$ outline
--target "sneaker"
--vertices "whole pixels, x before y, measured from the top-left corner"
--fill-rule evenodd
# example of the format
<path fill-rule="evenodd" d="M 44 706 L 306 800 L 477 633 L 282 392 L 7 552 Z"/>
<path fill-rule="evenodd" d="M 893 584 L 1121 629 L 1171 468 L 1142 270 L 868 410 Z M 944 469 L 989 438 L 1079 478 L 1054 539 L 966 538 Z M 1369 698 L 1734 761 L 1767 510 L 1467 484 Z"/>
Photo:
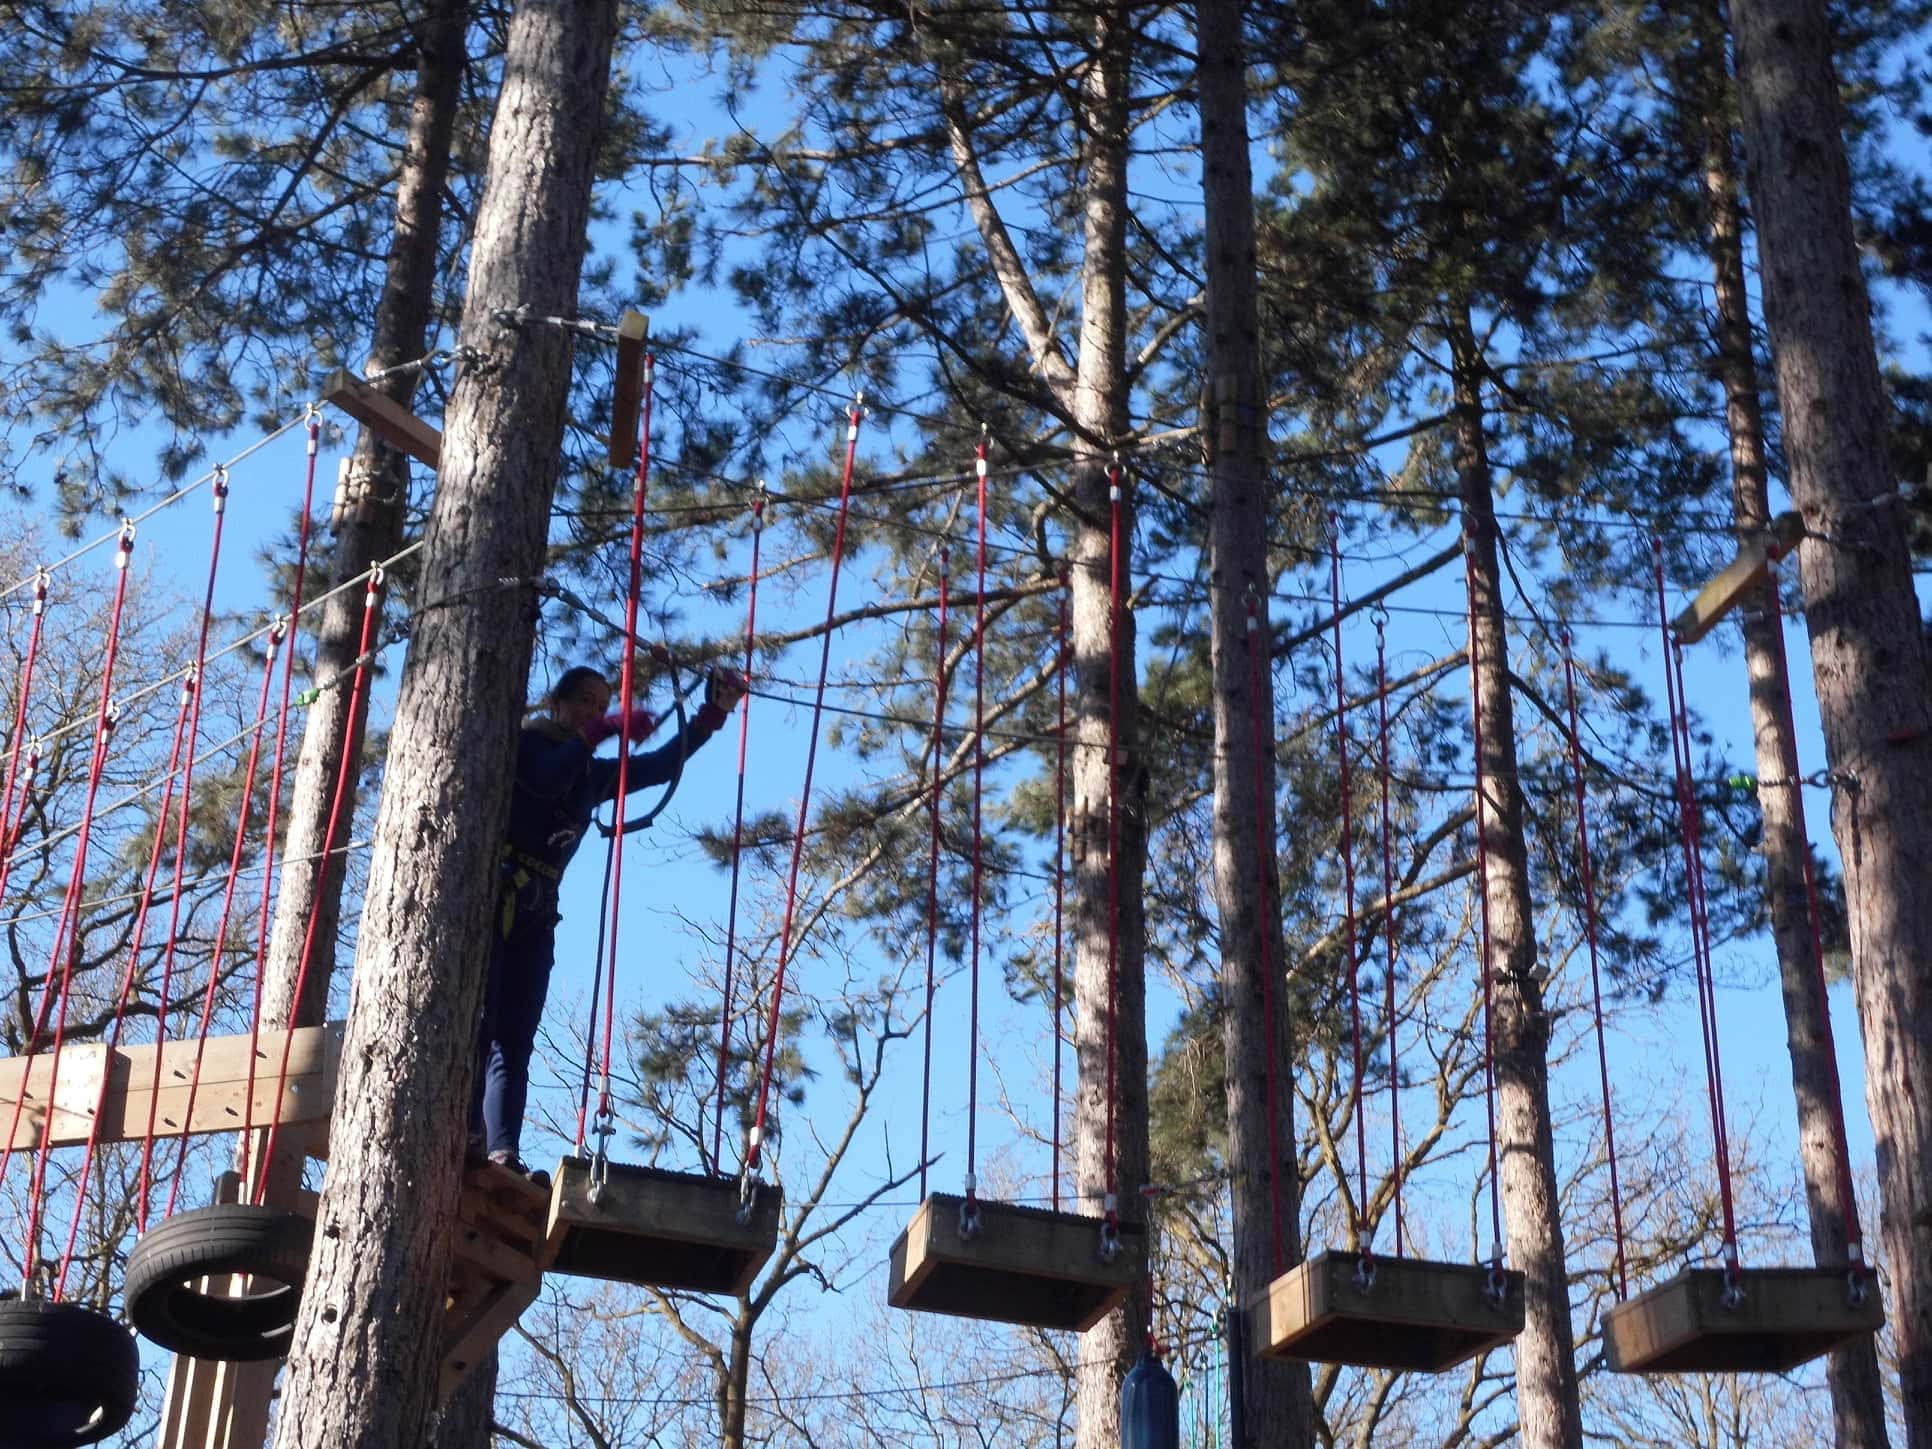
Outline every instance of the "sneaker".
<path fill-rule="evenodd" d="M 488 1162 L 518 1174 L 538 1188 L 547 1190 L 552 1183 L 548 1172 L 529 1167 L 520 1160 L 515 1153 L 505 1150 L 499 1150 L 488 1153 Z"/>

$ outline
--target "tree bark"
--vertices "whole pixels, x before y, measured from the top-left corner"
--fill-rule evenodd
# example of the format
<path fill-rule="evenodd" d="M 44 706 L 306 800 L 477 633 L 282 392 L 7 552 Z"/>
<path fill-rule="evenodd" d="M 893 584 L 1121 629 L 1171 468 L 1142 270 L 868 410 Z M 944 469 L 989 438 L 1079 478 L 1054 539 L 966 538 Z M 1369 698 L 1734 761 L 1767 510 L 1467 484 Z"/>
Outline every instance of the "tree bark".
<path fill-rule="evenodd" d="M 1214 686 L 1213 863 L 1221 941 L 1229 1162 L 1233 1213 L 1233 1312 L 1242 1312 L 1301 1257 L 1289 1026 L 1277 868 L 1275 738 L 1269 627 L 1268 495 L 1263 474 L 1265 431 L 1256 292 L 1256 262 L 1242 0 L 1198 0 L 1195 30 L 1205 210 L 1207 393 L 1203 431 L 1210 444 L 1211 664 Z M 1312 1443 L 1313 1406 L 1307 1365 L 1251 1355 L 1244 1367 L 1245 1416 L 1232 1449 L 1290 1449 Z"/>
<path fill-rule="evenodd" d="M 1767 901 L 1779 968 L 1814 1259 L 1822 1267 L 1847 1265 L 1849 1237 L 1839 1143 L 1840 1087 L 1824 985 L 1809 912 L 1806 875 L 1811 853 L 1802 790 L 1791 782 L 1799 774 L 1778 583 L 1772 575 L 1756 607 L 1741 614 L 1758 776 L 1766 784 L 1759 790 Z M 1731 458 L 1734 515 L 1740 542 L 1763 534 L 1771 523 L 1765 438 L 1747 289 L 1732 121 L 1733 99 L 1722 18 L 1713 0 L 1704 0 L 1698 13 L 1704 155 L 1703 186 L 1708 211 L 1716 309 L 1716 367 L 1724 391 Z M 1844 1449 L 1882 1449 L 1889 1442 L 1875 1341 L 1866 1340 L 1830 1354 L 1827 1368 L 1837 1443 Z"/>
<path fill-rule="evenodd" d="M 426 534 L 419 615 L 402 680 L 364 910 L 327 1178 L 319 1207 L 316 1248 L 295 1332 L 277 1438 L 279 1449 L 403 1449 L 427 1438 L 435 1408 L 451 1225 L 456 1215 L 497 846 L 507 817 L 515 740 L 533 640 L 530 596 L 500 582 L 539 574 L 557 474 L 573 343 L 564 329 L 507 327 L 497 312 L 526 305 L 539 314 L 574 314 L 616 22 L 615 0 L 525 0 L 510 21 L 483 198 L 479 207 L 462 338 L 467 360 L 447 408 L 442 470 Z"/>
<path fill-rule="evenodd" d="M 1111 555 L 1108 464 L 1100 449 L 1127 435 L 1125 289 L 1131 21 L 1123 7 L 1110 5 L 1095 12 L 1091 59 L 1081 83 L 1080 107 L 1085 146 L 1084 243 L 1081 320 L 1071 412 L 1085 444 L 1071 481 L 1078 511 L 1071 541 L 1070 593 L 1076 724 L 1071 777 L 1082 820 L 1098 828 L 1097 848 L 1086 849 L 1074 873 L 1076 1051 L 1079 1071 L 1073 1123 L 1078 1188 L 1090 1203 L 1117 1191 L 1122 1215 L 1145 1220 L 1139 1189 L 1148 1181 L 1147 1076 L 1143 978 L 1145 929 L 1142 887 L 1147 850 L 1146 771 L 1139 751 L 1135 622 L 1124 602 L 1131 591 L 1132 490 L 1123 487 L 1119 559 Z M 1147 1304 L 1139 1293 L 1083 1337 L 1077 1387 L 1078 1449 L 1110 1449 L 1119 1443 L 1119 1389 L 1146 1336 Z M 1116 670 L 1119 714 L 1113 721 L 1119 757 L 1117 920 L 1109 874 L 1110 766 L 1107 745 Z M 1123 601 L 1116 638 L 1110 624 L 1110 571 L 1118 571 Z M 1110 1174 L 1106 1150 L 1110 1109 L 1113 1114 L 1114 1160 Z M 1110 1017 L 1114 1050 L 1111 1073 L 1106 1051 Z"/>
<path fill-rule="evenodd" d="M 1511 1265 L 1526 1274 L 1526 1326 L 1515 1342 L 1517 1397 L 1522 1442 L 1530 1449 L 1581 1449 L 1582 1428 L 1549 1100 L 1548 1050 L 1552 1025 L 1543 997 L 1528 876 L 1524 801 L 1519 778 L 1495 519 L 1481 395 L 1483 362 L 1466 311 L 1452 325 L 1455 449 L 1469 573 L 1472 688 L 1479 697 L 1476 728 L 1482 783 L 1480 826 L 1485 860 L 1489 947 L 1486 965 L 1492 984 L 1491 1027 L 1496 1099 L 1495 1141 Z"/>
<path fill-rule="evenodd" d="M 491 1449 L 494 1401 L 499 1367 L 499 1354 L 493 1349 L 471 1369 L 436 1418 L 428 1449 Z"/>
<path fill-rule="evenodd" d="M 1817 700 L 1835 789 L 1833 828 L 1842 857 L 1881 1198 L 1881 1239 L 1899 1356 L 1900 1412 L 1910 1446 L 1932 1446 L 1932 1120 L 1932 894 L 1925 891 L 1923 860 L 1932 841 L 1932 692 L 1899 502 L 1886 459 L 1887 411 L 1850 213 L 1850 183 L 1830 34 L 1822 0 L 1732 0 L 1743 130 L 1793 500 L 1810 534 L 1800 556 Z"/>

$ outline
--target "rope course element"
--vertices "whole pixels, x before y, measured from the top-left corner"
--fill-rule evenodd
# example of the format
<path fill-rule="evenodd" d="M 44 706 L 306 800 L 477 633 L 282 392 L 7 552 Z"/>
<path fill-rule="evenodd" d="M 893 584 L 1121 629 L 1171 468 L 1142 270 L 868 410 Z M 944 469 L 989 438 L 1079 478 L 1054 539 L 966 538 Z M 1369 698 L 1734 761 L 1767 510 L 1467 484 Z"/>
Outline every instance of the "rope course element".
<path fill-rule="evenodd" d="M 1590 961 L 1593 1018 L 1597 1051 L 1615 1238 L 1615 1272 L 1619 1300 L 1628 1298 L 1627 1251 L 1603 1014 L 1599 954 L 1599 922 L 1593 860 L 1588 827 L 1585 777 L 1579 738 L 1575 668 L 1571 635 L 1567 627 L 1561 634 L 1566 702 L 1566 739 L 1574 785 L 1578 857 L 1585 912 L 1585 931 Z"/>
<path fill-rule="evenodd" d="M 34 774 L 37 768 L 41 746 L 37 737 L 27 749 L 29 764 L 20 792 L 19 824 L 15 824 L 13 805 L 25 735 L 25 725 L 35 669 L 44 629 L 48 592 L 48 577 L 44 569 L 36 572 L 30 634 L 19 684 L 4 790 L 0 792 L 0 900 L 4 900 L 7 881 L 10 874 L 18 832 L 24 822 Z"/>
<path fill-rule="evenodd" d="M 919 1198 L 925 1199 L 930 1155 L 930 1106 L 934 1001 L 936 989 L 936 960 L 939 919 L 938 895 L 942 805 L 944 792 L 943 741 L 949 683 L 948 648 L 949 553 L 942 549 L 939 559 L 939 606 L 936 624 L 935 705 L 932 733 L 932 782 L 929 797 L 930 836 L 928 872 L 927 931 L 925 972 L 925 1007 L 919 1166 Z"/>
<path fill-rule="evenodd" d="M 1663 542 L 1653 538 L 1660 633 L 1664 651 L 1667 705 L 1670 718 L 1693 957 L 1711 1120 L 1714 1154 L 1722 1210 L 1724 1270 L 1733 1293 L 1740 1265 L 1717 1019 L 1717 1010 L 1701 848 L 1699 815 L 1692 785 L 1694 758 L 1690 720 L 1685 699 L 1681 647 L 1670 632 L 1663 569 Z"/>
<path fill-rule="evenodd" d="M 1108 806 L 1108 992 L 1104 1026 L 1105 1102 L 1104 1180 L 1102 1254 L 1109 1257 L 1119 1246 L 1117 1145 L 1117 1020 L 1120 977 L 1119 945 L 1120 927 L 1121 774 L 1122 750 L 1119 735 L 1122 687 L 1121 661 L 1126 582 L 1122 565 L 1123 543 L 1123 476 L 1117 453 L 1108 472 L 1110 548 L 1109 625 Z"/>
<path fill-rule="evenodd" d="M 112 689 L 121 636 L 135 528 L 131 520 L 122 522 L 115 557 L 117 580 L 104 651 L 96 734 L 74 858 L 64 899 L 63 914 L 58 924 L 32 1045 L 37 1048 L 44 1027 L 49 997 L 58 989 L 46 1101 L 55 1101 L 74 966 L 80 953 L 80 924 L 78 912 L 98 791 L 117 718 Z M 27 1199 L 27 1216 L 22 1255 L 24 1292 L 33 1284 L 41 1214 L 45 1208 L 45 1180 L 51 1133 L 43 1131 L 35 1156 Z M 16 1102 L 15 1127 L 26 1093 Z M 0 1173 L 4 1173 L 5 1155 L 0 1153 Z M 10 1131 L 6 1147 L 10 1152 L 13 1136 Z"/>
<path fill-rule="evenodd" d="M 743 848 L 744 806 L 751 699 L 748 685 L 753 676 L 757 600 L 767 499 L 762 488 L 751 504 L 752 546 L 742 676 L 747 685 L 747 695 L 741 709 L 727 922 L 712 1153 L 713 1171 L 722 1171 L 722 1125 L 730 1043 L 737 951 L 737 925 Z"/>
<path fill-rule="evenodd" d="M 1489 901 L 1487 768 L 1481 672 L 1480 624 L 1482 607 L 1501 604 L 1499 600 L 1480 600 L 1477 592 L 1474 535 L 1466 535 L 1464 548 L 1473 744 L 1476 847 L 1483 1013 L 1487 1160 L 1492 1238 L 1491 1254 L 1492 1280 L 1501 1274 L 1504 1255 L 1497 1146 L 1493 1011 L 1492 937 Z"/>
<path fill-rule="evenodd" d="M 1376 634 L 1378 730 L 1378 773 L 1383 907 L 1382 929 L 1386 948 L 1385 979 L 1385 1013 L 1388 1038 L 1392 1196 L 1396 1258 L 1404 1254 L 1403 1182 L 1405 1177 L 1401 1135 L 1400 1080 L 1397 1041 L 1397 994 L 1398 945 L 1394 881 L 1394 839 L 1391 821 L 1390 735 L 1388 709 L 1389 686 L 1386 663 L 1385 612 L 1378 610 L 1372 617 Z"/>
<path fill-rule="evenodd" d="M 830 623 L 836 612 L 837 588 L 846 539 L 846 504 L 849 500 L 864 400 L 861 392 L 850 405 L 841 488 L 841 502 L 830 563 L 827 603 L 827 629 L 823 635 L 818 690 L 814 703 L 796 831 L 794 837 L 766 1037 L 764 1059 L 754 1117 L 745 1158 L 743 1184 L 747 1195 L 760 1166 L 780 1025 L 784 980 L 793 945 L 791 935 L 823 709 L 825 683 L 829 673 L 831 638 Z"/>
<path fill-rule="evenodd" d="M 1257 838 L 1256 861 L 1257 876 L 1256 907 L 1259 918 L 1259 960 L 1264 1012 L 1272 1270 L 1277 1278 L 1288 1268 L 1284 1239 L 1277 1061 L 1279 1052 L 1273 954 L 1275 930 L 1273 853 L 1274 831 L 1274 792 L 1271 774 L 1273 708 L 1272 673 L 1264 669 L 1262 658 L 1264 626 L 1260 593 L 1250 584 L 1245 601 L 1247 649 L 1249 661 Z"/>
<path fill-rule="evenodd" d="M 1057 599 L 1058 656 L 1055 665 L 1057 705 L 1055 796 L 1055 850 L 1053 880 L 1054 944 L 1053 987 L 1053 1031 L 1054 1037 L 1050 1181 L 1052 1210 L 1061 1210 L 1061 1106 L 1063 1099 L 1064 1013 L 1064 930 L 1067 752 L 1067 673 L 1071 655 L 1069 606 L 1070 580 L 1063 575 Z"/>
<path fill-rule="evenodd" d="M 983 436 L 977 447 L 977 531 L 975 624 L 974 629 L 975 699 L 972 781 L 973 811 L 971 845 L 971 935 L 966 1169 L 961 1212 L 961 1237 L 971 1237 L 977 1232 L 979 1216 L 976 1195 L 977 1092 L 980 1037 L 979 1031 L 981 936 L 983 905 L 983 827 L 985 624 L 987 501 L 987 474 L 986 443 Z"/>
<path fill-rule="evenodd" d="M 1344 891 L 1343 944 L 1347 969 L 1353 1062 L 1351 1106 L 1355 1129 L 1358 1183 L 1351 1227 L 1365 1265 L 1372 1262 L 1372 1228 L 1368 1228 L 1368 1198 L 1363 1090 L 1364 1068 L 1360 1002 L 1360 971 L 1356 940 L 1357 930 L 1353 830 L 1352 752 L 1348 726 L 1345 661 L 1342 640 L 1342 587 L 1339 516 L 1329 514 L 1331 546 L 1331 592 L 1336 710 L 1334 716 L 1340 792 L 1340 844 Z"/>

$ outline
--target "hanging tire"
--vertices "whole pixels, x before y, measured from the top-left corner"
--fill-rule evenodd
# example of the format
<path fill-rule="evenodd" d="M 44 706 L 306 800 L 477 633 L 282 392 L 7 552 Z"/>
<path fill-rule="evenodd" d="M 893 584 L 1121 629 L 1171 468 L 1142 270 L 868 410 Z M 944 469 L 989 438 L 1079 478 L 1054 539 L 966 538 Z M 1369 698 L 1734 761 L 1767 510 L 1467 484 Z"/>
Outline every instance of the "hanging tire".
<path fill-rule="evenodd" d="M 137 1404 L 139 1383 L 138 1346 L 133 1334 L 115 1319 L 96 1310 L 71 1303 L 0 1300 L 0 1445 L 8 1449 L 62 1449 L 95 1443 L 117 1433 L 130 1419 Z"/>
<path fill-rule="evenodd" d="M 223 1204 L 178 1214 L 149 1231 L 137 1243 L 129 1259 L 123 1288 L 128 1317 L 143 1337 L 178 1354 L 217 1361 L 260 1362 L 286 1357 L 308 1266 L 314 1230 L 312 1219 L 285 1210 L 242 1204 Z M 245 1278 L 239 1293 L 231 1293 L 233 1277 Z"/>

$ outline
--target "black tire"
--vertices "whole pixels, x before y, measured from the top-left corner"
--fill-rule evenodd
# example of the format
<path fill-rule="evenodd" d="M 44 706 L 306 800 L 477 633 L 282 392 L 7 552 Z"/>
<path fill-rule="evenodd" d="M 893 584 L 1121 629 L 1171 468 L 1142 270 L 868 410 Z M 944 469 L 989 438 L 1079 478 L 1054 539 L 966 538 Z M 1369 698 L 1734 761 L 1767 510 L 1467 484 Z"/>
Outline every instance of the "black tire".
<path fill-rule="evenodd" d="M 135 1336 L 116 1320 L 93 1309 L 69 1303 L 0 1300 L 0 1449 L 61 1449 L 95 1443 L 117 1433 L 132 1416 L 138 1399 L 139 1359 Z"/>
<path fill-rule="evenodd" d="M 195 1358 L 233 1362 L 262 1362 L 286 1357 L 311 1253 L 314 1223 L 305 1216 L 278 1209 L 241 1204 L 223 1204 L 182 1213 L 153 1228 L 138 1241 L 129 1259 L 123 1290 L 129 1318 L 140 1334 L 161 1347 Z M 249 1275 L 250 1281 L 242 1297 L 227 1296 L 229 1275 Z"/>

